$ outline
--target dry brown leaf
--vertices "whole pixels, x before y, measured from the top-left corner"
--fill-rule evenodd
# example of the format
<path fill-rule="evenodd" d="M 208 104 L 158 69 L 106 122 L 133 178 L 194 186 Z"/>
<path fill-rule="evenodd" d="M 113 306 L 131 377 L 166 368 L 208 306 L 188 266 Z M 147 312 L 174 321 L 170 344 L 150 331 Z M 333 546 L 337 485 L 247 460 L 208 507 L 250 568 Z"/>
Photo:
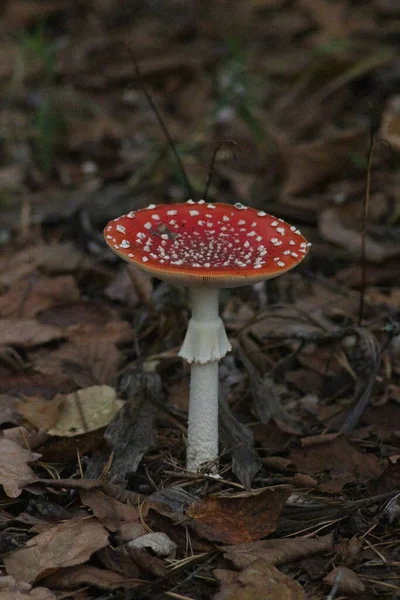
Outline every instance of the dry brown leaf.
<path fill-rule="evenodd" d="M 42 324 L 33 319 L 0 319 L 0 336 L 1 344 L 6 345 L 12 345 L 26 347 L 36 346 L 60 339 L 64 336 L 61 329 L 55 326 Z"/>
<path fill-rule="evenodd" d="M 29 318 L 34 317 L 42 311 L 47 309 L 56 304 L 62 304 L 77 301 L 79 298 L 79 290 L 73 277 L 69 275 L 52 278 L 42 277 L 35 275 L 25 279 L 16 283 L 5 293 L 0 298 L 0 318 L 22 317 Z"/>
<path fill-rule="evenodd" d="M 191 505 L 185 514 L 192 518 L 191 525 L 200 536 L 210 540 L 217 541 L 227 544 L 235 544 L 253 541 L 266 536 L 275 531 L 278 518 L 285 503 L 290 494 L 289 490 L 285 488 L 265 489 L 260 493 L 242 494 L 227 496 L 212 496 Z"/>
<path fill-rule="evenodd" d="M 345 248 L 355 258 L 360 259 L 362 243 L 362 235 L 359 229 L 359 222 L 355 220 L 352 224 L 354 228 L 341 217 L 341 210 L 337 207 L 324 209 L 319 215 L 318 226 L 321 236 L 326 240 Z M 398 240 L 390 239 L 373 239 L 370 235 L 366 235 L 365 242 L 365 252 L 366 260 L 373 263 L 381 263 L 400 254 L 400 244 Z"/>
<path fill-rule="evenodd" d="M 308 190 L 327 178 L 333 176 L 349 165 L 351 155 L 357 152 L 363 153 L 366 136 L 365 127 L 357 127 L 352 129 L 336 132 L 323 138 L 293 146 L 287 145 L 285 152 L 287 153 L 286 160 L 288 164 L 288 172 L 284 188 L 284 194 L 289 195 L 299 194 Z"/>
<path fill-rule="evenodd" d="M 7 27 L 23 27 L 27 26 L 33 22 L 39 22 L 53 14 L 67 9 L 69 3 L 65 0 L 51 0 L 50 2 L 38 3 L 33 0 L 19 0 L 8 3 L 4 17 Z"/>
<path fill-rule="evenodd" d="M 109 339 L 94 339 L 88 338 L 79 344 L 71 343 L 65 343 L 59 348 L 50 352 L 46 350 L 33 352 L 31 361 L 35 370 L 47 375 L 64 374 L 79 388 L 84 388 L 94 385 L 109 384 L 115 376 L 121 361 L 121 353 Z"/>
<path fill-rule="evenodd" d="M 289 458 L 297 467 L 299 471 L 313 475 L 319 475 L 320 488 L 327 492 L 338 492 L 348 483 L 354 483 L 377 477 L 381 474 L 383 469 L 378 460 L 373 454 L 360 452 L 356 446 L 352 444 L 343 436 L 332 441 L 294 450 L 290 453 Z"/>
<path fill-rule="evenodd" d="M 14 498 L 18 497 L 22 492 L 23 487 L 37 481 L 38 479 L 33 471 L 27 464 L 39 459 L 41 455 L 23 448 L 12 440 L 4 438 L 0 440 L 0 483 L 3 487 L 5 492 L 9 497 Z"/>
<path fill-rule="evenodd" d="M 290 539 L 283 538 L 279 539 L 257 541 L 245 544 L 240 544 L 230 547 L 223 548 L 225 558 L 229 559 L 237 569 L 243 569 L 253 562 L 261 558 L 270 563 L 276 566 L 297 561 L 314 555 L 318 553 L 329 552 L 333 550 L 333 534 L 329 534 L 325 536 L 309 538 L 302 537 Z"/>
<path fill-rule="evenodd" d="M 58 274 L 75 272 L 78 268 L 82 268 L 89 262 L 87 257 L 79 251 L 74 243 L 70 242 L 49 244 L 40 243 L 33 246 L 26 247 L 21 251 L 16 253 L 14 247 L 8 252 L 4 252 L 0 259 L 0 285 L 9 287 L 16 282 L 39 268 L 45 272 L 51 274 L 56 273 Z"/>
<path fill-rule="evenodd" d="M 332 570 L 323 580 L 327 585 L 332 586 L 337 582 L 339 593 L 349 595 L 361 595 L 365 590 L 365 586 L 354 571 L 343 565 Z"/>
<path fill-rule="evenodd" d="M 132 326 L 126 321 L 111 321 L 102 326 L 98 326 L 91 324 L 81 323 L 67 327 L 65 331 L 65 336 L 72 342 L 79 344 L 87 342 L 88 339 L 91 339 L 97 343 L 99 343 L 105 340 L 111 342 L 117 346 L 130 343 L 133 341 L 133 333 Z"/>
<path fill-rule="evenodd" d="M 17 410 L 16 397 L 10 394 L 6 394 L 0 393 L 0 425 L 7 423 L 11 423 L 15 425 L 19 424 L 21 420 Z"/>
<path fill-rule="evenodd" d="M 42 429 L 46 430 L 53 426 L 58 421 L 62 401 L 61 397 L 59 396 L 51 400 L 47 400 L 39 397 L 33 397 L 21 399 L 18 400 L 16 406 L 21 416 L 38 429 Z"/>
<path fill-rule="evenodd" d="M 93 489 L 91 490 L 81 490 L 80 493 L 81 500 L 84 505 L 90 507 L 96 517 L 105 527 L 111 531 L 124 530 L 126 533 L 129 528 L 130 535 L 129 538 L 124 537 L 124 539 L 131 539 L 145 534 L 147 530 L 143 527 L 138 509 L 128 505 L 124 504 L 109 496 L 99 489 Z"/>
<path fill-rule="evenodd" d="M 91 586 L 107 590 L 113 590 L 122 587 L 132 587 L 138 584 L 141 580 L 136 580 L 109 570 L 101 569 L 87 565 L 78 566 L 61 569 L 52 575 L 46 577 L 44 583 L 52 588 L 61 589 L 72 589 L 84 586 Z"/>
<path fill-rule="evenodd" d="M 108 544 L 108 533 L 101 524 L 94 520 L 84 519 L 74 519 L 61 523 L 32 538 L 24 547 L 10 554 L 3 560 L 8 574 L 13 576 L 16 580 L 31 583 L 59 568 L 81 564 L 88 560 L 92 554 Z"/>
<path fill-rule="evenodd" d="M 214 596 L 214 600 L 307 600 L 307 597 L 301 586 L 293 579 L 281 572 L 275 567 L 262 559 L 258 559 L 238 574 L 220 569 L 213 572 L 222 583 L 222 589 Z"/>
<path fill-rule="evenodd" d="M 12 576 L 0 576 L 0 596 L 1 600 L 55 600 L 55 596 L 49 589 L 42 587 L 37 587 L 33 589 L 29 584 L 21 582 L 17 582 Z"/>
<path fill-rule="evenodd" d="M 100 386 L 92 386 L 67 395 L 62 400 L 59 416 L 55 424 L 48 431 L 49 435 L 64 437 L 72 437 L 97 430 L 108 425 L 113 418 L 124 404 L 124 402 L 117 399 L 115 389 L 109 386 L 104 385 Z M 59 395 L 56 400 L 61 400 Z"/>

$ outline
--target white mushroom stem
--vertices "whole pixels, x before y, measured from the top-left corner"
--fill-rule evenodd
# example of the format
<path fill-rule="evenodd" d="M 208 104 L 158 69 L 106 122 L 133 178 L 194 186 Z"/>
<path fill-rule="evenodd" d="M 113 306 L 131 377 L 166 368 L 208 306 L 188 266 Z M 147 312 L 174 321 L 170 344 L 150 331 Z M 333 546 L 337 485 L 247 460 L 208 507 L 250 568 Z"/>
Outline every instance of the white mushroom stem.
<path fill-rule="evenodd" d="M 218 361 L 231 349 L 222 320 L 218 315 L 218 289 L 210 288 L 191 288 L 192 314 L 184 342 L 179 355 L 191 363 L 191 376 L 188 431 L 187 470 L 197 473 L 205 463 L 217 464 L 218 456 Z"/>

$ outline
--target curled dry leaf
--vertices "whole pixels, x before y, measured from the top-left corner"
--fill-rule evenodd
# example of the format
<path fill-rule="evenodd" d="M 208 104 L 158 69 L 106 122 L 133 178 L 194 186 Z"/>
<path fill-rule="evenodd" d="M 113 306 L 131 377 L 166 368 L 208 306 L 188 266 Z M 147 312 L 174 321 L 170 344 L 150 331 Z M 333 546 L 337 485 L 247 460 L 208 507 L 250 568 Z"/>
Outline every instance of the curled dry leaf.
<path fill-rule="evenodd" d="M 299 144 L 293 147 L 288 144 L 284 150 L 286 161 L 288 165 L 288 171 L 284 191 L 288 196 L 302 193 L 344 169 L 349 166 L 349 157 L 356 152 L 363 152 L 366 134 L 364 127 L 357 127 L 350 129 L 336 132 L 323 138 L 317 139 L 310 142 Z"/>
<path fill-rule="evenodd" d="M 75 325 L 71 325 L 65 329 L 65 337 L 76 344 L 85 344 L 89 338 L 99 343 L 105 340 L 111 342 L 116 345 L 128 344 L 133 341 L 133 332 L 131 324 L 126 321 L 110 321 L 102 325 L 96 325 L 88 323 L 80 323 Z"/>
<path fill-rule="evenodd" d="M 285 488 L 267 489 L 257 493 L 250 493 L 227 496 L 212 496 L 191 505 L 185 514 L 192 518 L 191 525 L 200 536 L 209 540 L 221 542 L 227 544 L 236 544 L 254 541 L 266 536 L 275 531 L 280 513 L 290 494 L 289 490 Z"/>
<path fill-rule="evenodd" d="M 332 587 L 336 583 L 338 586 L 338 592 L 342 594 L 355 595 L 361 595 L 365 590 L 365 586 L 355 572 L 347 567 L 341 566 L 332 570 L 323 580 L 326 584 Z"/>
<path fill-rule="evenodd" d="M 60 410 L 60 415 L 55 425 L 48 430 L 48 433 L 53 436 L 59 436 L 72 437 L 96 430 L 103 427 L 107 426 L 123 405 L 125 403 L 117 399 L 115 390 L 111 386 L 92 386 L 85 389 L 69 394 L 65 397 Z"/>
<path fill-rule="evenodd" d="M 352 256 L 358 259 L 361 255 L 362 239 L 358 221 L 354 220 L 354 228 L 349 226 L 341 217 L 341 212 L 339 207 L 328 208 L 320 213 L 318 225 L 321 236 L 326 240 L 342 247 L 349 251 Z M 365 252 L 366 260 L 373 263 L 381 263 L 390 258 L 400 255 L 400 243 L 392 239 L 374 239 L 368 234 L 365 241 Z"/>
<path fill-rule="evenodd" d="M 64 336 L 61 329 L 55 326 L 42 324 L 33 319 L 21 319 L 0 319 L 0 338 L 3 345 L 26 347 L 36 346 L 60 339 Z"/>
<path fill-rule="evenodd" d="M 129 548 L 142 549 L 150 548 L 153 553 L 157 556 L 171 559 L 175 558 L 176 554 L 177 544 L 170 539 L 169 536 L 162 532 L 151 532 L 136 538 L 127 544 Z"/>
<path fill-rule="evenodd" d="M 290 539 L 291 538 L 282 538 L 278 539 L 257 541 L 245 544 L 240 544 L 230 547 L 223 548 L 225 558 L 229 559 L 237 569 L 243 569 L 253 562 L 260 558 L 276 566 L 301 560 L 320 553 L 333 551 L 333 534 L 329 534 L 325 536 L 309 538 L 302 537 Z"/>
<path fill-rule="evenodd" d="M 83 504 L 90 507 L 96 517 L 105 527 L 111 531 L 119 531 L 122 539 L 133 539 L 146 533 L 146 530 L 142 524 L 138 509 L 123 503 L 107 495 L 101 489 L 81 489 L 80 494 L 81 500 Z"/>
<path fill-rule="evenodd" d="M 10 554 L 3 560 L 8 574 L 13 576 L 16 580 L 25 582 L 32 583 L 58 568 L 81 564 L 88 560 L 92 554 L 108 544 L 108 533 L 101 524 L 93 520 L 83 519 L 73 519 L 50 528 L 31 539 L 24 547 Z"/>
<path fill-rule="evenodd" d="M 335 492 L 340 491 L 346 483 L 359 482 L 378 477 L 383 470 L 378 459 L 370 453 L 363 453 L 343 436 L 331 441 L 308 447 L 295 449 L 290 453 L 289 458 L 301 472 L 313 475 L 319 475 L 320 488 L 327 492 Z"/>
<path fill-rule="evenodd" d="M 122 587 L 132 587 L 138 584 L 138 580 L 126 576 L 109 570 L 97 568 L 87 565 L 80 565 L 78 566 L 61 569 L 52 575 L 46 577 L 45 582 L 49 587 L 59 589 L 72 589 L 85 586 L 89 586 L 107 590 L 113 590 Z"/>
<path fill-rule="evenodd" d="M 3 487 L 5 492 L 9 497 L 14 498 L 18 497 L 22 492 L 23 487 L 37 481 L 38 479 L 33 471 L 28 464 L 39 459 L 41 455 L 23 448 L 12 440 L 4 438 L 0 440 L 0 483 Z"/>
<path fill-rule="evenodd" d="M 33 589 L 29 584 L 22 582 L 18 582 L 11 576 L 0 576 L 0 596 L 1 600 L 55 600 L 55 596 L 49 589 L 42 587 L 37 587 Z"/>
<path fill-rule="evenodd" d="M 263 559 L 258 559 L 238 574 L 222 570 L 215 570 L 215 574 L 222 584 L 222 588 L 220 592 L 216 594 L 213 600 L 307 600 L 307 597 L 301 586 L 294 580 Z"/>
<path fill-rule="evenodd" d="M 113 379 L 121 361 L 121 353 L 111 341 L 102 338 L 98 340 L 91 337 L 79 343 L 65 343 L 50 353 L 46 351 L 33 353 L 32 364 L 35 370 L 47 375 L 65 375 L 72 383 L 80 388 L 84 388 L 94 385 L 109 384 Z"/>
<path fill-rule="evenodd" d="M 79 299 L 79 290 L 73 277 L 69 275 L 54 278 L 42 277 L 38 276 L 34 279 L 33 277 L 27 278 L 14 284 L 9 290 L 0 297 L 0 315 L 2 318 L 19 317 L 32 318 L 42 311 L 47 309 L 56 304 L 58 305 L 76 301 Z"/>
<path fill-rule="evenodd" d="M 37 396 L 29 397 L 18 400 L 16 406 L 20 415 L 39 430 L 47 430 L 56 423 L 59 416 L 62 399 L 59 394 L 57 397 L 51 400 L 47 400 Z"/>

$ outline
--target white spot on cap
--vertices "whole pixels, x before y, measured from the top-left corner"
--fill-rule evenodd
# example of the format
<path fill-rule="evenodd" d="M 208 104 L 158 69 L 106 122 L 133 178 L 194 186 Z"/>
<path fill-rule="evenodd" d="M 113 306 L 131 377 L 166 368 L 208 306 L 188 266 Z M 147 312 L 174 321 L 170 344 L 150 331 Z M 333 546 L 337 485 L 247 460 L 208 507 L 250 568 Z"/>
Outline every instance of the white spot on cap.
<path fill-rule="evenodd" d="M 151 222 L 147 222 L 144 224 L 144 228 L 147 229 L 151 229 L 152 225 Z"/>
<path fill-rule="evenodd" d="M 206 201 L 202 199 L 198 201 L 198 204 L 204 204 L 205 202 Z"/>
<path fill-rule="evenodd" d="M 172 216 L 176 215 L 177 214 L 177 210 L 168 210 L 167 213 L 167 215 Z"/>
<path fill-rule="evenodd" d="M 262 217 L 267 216 L 265 215 L 268 214 L 263 211 L 258 211 L 257 214 L 258 216 Z"/>
<path fill-rule="evenodd" d="M 239 222 L 238 220 L 238 225 L 245 225 L 246 223 L 246 221 L 244 220 L 240 220 Z"/>
<path fill-rule="evenodd" d="M 277 227 L 277 231 L 282 235 L 286 234 L 285 233 L 285 229 L 282 227 Z"/>
<path fill-rule="evenodd" d="M 154 214 L 153 216 L 152 214 L 152 219 L 158 221 L 160 220 L 160 218 L 158 214 Z"/>
<path fill-rule="evenodd" d="M 199 211 L 195 210 L 190 210 L 189 212 L 190 216 L 198 216 L 200 214 Z"/>
<path fill-rule="evenodd" d="M 272 223 L 271 221 L 271 226 L 273 227 L 277 227 L 278 223 L 279 225 L 278 221 L 273 221 Z"/>
<path fill-rule="evenodd" d="M 152 204 L 150 204 L 149 206 L 148 204 L 147 210 L 153 210 L 155 207 L 156 209 L 156 205 Z"/>
<path fill-rule="evenodd" d="M 130 211 L 126 216 L 131 219 L 135 218 L 135 214 L 134 211 Z"/>
<path fill-rule="evenodd" d="M 247 208 L 247 207 L 240 203 L 235 203 L 234 206 L 237 210 L 246 210 Z"/>
<path fill-rule="evenodd" d="M 125 234 L 126 232 L 126 228 L 123 226 L 119 224 L 116 227 L 116 231 L 118 231 L 120 233 Z"/>
<path fill-rule="evenodd" d="M 119 246 L 121 248 L 125 249 L 130 248 L 131 245 L 129 241 L 125 239 L 123 240 L 122 240 Z"/>
<path fill-rule="evenodd" d="M 144 256 L 143 255 L 142 260 L 143 262 L 147 262 L 149 260 L 148 257 Z"/>
<path fill-rule="evenodd" d="M 207 207 L 211 209 L 215 209 L 216 208 L 215 205 L 211 204 L 208 204 Z"/>
<path fill-rule="evenodd" d="M 281 261 L 278 261 L 277 264 L 279 267 L 284 267 L 285 265 L 285 263 Z"/>
<path fill-rule="evenodd" d="M 191 199 L 190 199 L 186 202 L 189 204 L 194 204 L 195 202 Z"/>

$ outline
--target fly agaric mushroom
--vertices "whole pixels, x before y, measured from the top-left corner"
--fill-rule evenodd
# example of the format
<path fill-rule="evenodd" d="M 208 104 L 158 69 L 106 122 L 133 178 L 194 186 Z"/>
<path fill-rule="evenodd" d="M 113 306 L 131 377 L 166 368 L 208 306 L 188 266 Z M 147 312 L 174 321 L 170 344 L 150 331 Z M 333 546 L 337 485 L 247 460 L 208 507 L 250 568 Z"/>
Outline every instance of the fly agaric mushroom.
<path fill-rule="evenodd" d="M 191 364 L 191 374 L 188 431 L 187 470 L 195 472 L 211 463 L 215 467 L 218 457 L 218 362 L 231 349 L 222 320 L 218 314 L 218 289 L 244 286 L 277 276 L 295 267 L 308 252 L 308 244 L 298 229 L 273 216 L 238 203 L 234 205 L 190 200 L 184 204 L 152 205 L 117 218 L 109 223 L 104 231 L 106 241 L 112 250 L 124 259 L 156 277 L 171 283 L 187 285 L 190 289 L 192 314 L 184 342 L 179 354 Z"/>

